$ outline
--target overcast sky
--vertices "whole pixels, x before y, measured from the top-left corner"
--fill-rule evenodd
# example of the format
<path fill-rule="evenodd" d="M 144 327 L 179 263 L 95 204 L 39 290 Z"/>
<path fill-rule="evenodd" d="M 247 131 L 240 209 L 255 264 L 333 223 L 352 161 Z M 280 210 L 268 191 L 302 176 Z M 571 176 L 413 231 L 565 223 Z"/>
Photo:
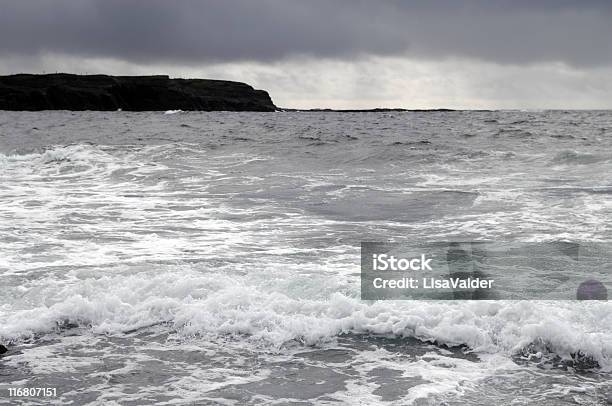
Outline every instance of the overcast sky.
<path fill-rule="evenodd" d="M 78 73 L 145 74 L 168 74 L 175 77 L 205 77 L 243 81 L 269 91 L 278 106 L 288 107 L 370 108 L 377 107 L 436 108 L 612 108 L 612 1 L 521 0 L 503 1 L 295 0 L 45 0 L 0 0 L 0 73 L 68 71 Z"/>

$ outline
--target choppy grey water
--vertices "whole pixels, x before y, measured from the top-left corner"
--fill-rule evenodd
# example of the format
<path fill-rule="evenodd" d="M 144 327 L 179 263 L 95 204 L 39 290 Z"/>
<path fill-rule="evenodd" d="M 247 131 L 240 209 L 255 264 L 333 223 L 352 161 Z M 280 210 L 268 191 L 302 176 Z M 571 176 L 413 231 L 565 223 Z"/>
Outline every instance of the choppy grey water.
<path fill-rule="evenodd" d="M 612 237 L 612 111 L 505 112 L 353 113 L 198 113 L 0 112 L 0 341 L 10 348 L 0 361 L 3 404 L 153 404 L 362 404 L 473 405 L 512 404 L 589 405 L 606 403 L 612 367 L 612 305 L 607 301 L 388 301 L 368 302 L 359 300 L 359 241 L 478 240 L 609 242 Z M 57 387 L 57 398 L 8 399 L 7 387 Z"/>

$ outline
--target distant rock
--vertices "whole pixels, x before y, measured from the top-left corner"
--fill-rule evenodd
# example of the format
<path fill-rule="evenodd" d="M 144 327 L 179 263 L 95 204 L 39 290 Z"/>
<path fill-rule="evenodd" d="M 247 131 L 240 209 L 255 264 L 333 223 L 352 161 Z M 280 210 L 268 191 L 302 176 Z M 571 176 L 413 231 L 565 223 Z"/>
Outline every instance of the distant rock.
<path fill-rule="evenodd" d="M 7 352 L 8 350 L 5 346 L 0 344 L 0 354 L 3 354 Z"/>
<path fill-rule="evenodd" d="M 131 76 L 79 75 L 59 73 L 42 75 L 24 74 L 0 76 L 0 110 L 25 110 L 29 111 L 50 110 L 71 110 L 78 111 L 89 110 L 112 111 L 116 110 L 135 111 L 199 110 L 204 111 L 275 111 L 276 107 L 266 91 L 254 89 L 245 83 L 203 79 L 171 79 L 167 76 Z"/>

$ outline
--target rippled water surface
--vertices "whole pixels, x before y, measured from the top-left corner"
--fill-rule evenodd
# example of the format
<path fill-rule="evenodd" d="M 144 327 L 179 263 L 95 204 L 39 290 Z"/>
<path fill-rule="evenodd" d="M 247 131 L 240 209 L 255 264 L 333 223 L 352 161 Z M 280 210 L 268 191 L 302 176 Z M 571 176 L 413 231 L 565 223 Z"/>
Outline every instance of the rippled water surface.
<path fill-rule="evenodd" d="M 317 113 L 196 113 L 0 112 L 0 323 L 0 341 L 10 348 L 0 360 L 0 382 L 6 387 L 57 387 L 57 399 L 28 399 L 25 403 L 122 404 L 268 404 L 272 403 L 466 405 L 517 404 L 585 405 L 606 404 L 612 368 L 612 307 L 609 302 L 541 301 L 360 301 L 359 296 L 359 242 L 364 241 L 416 241 L 479 240 L 609 242 L 612 238 L 612 111 L 541 112 Z"/>

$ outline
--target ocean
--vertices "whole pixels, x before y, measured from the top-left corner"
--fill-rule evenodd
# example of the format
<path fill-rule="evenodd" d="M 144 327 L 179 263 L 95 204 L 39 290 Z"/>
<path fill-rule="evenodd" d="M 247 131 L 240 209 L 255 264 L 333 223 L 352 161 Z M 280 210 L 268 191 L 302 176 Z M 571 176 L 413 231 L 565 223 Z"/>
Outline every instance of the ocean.
<path fill-rule="evenodd" d="M 568 405 L 597 405 L 612 402 L 612 305 L 607 301 L 543 300 L 360 300 L 360 244 L 365 241 L 485 241 L 607 243 L 612 239 L 612 111 L 483 111 L 347 113 L 329 112 L 232 113 L 228 112 L 59 112 L 0 112 L 0 341 L 10 350 L 0 357 L 0 404 L 159 404 Z M 8 398 L 8 388 L 56 388 L 56 396 Z M 612 261 L 593 271 L 610 274 Z"/>

